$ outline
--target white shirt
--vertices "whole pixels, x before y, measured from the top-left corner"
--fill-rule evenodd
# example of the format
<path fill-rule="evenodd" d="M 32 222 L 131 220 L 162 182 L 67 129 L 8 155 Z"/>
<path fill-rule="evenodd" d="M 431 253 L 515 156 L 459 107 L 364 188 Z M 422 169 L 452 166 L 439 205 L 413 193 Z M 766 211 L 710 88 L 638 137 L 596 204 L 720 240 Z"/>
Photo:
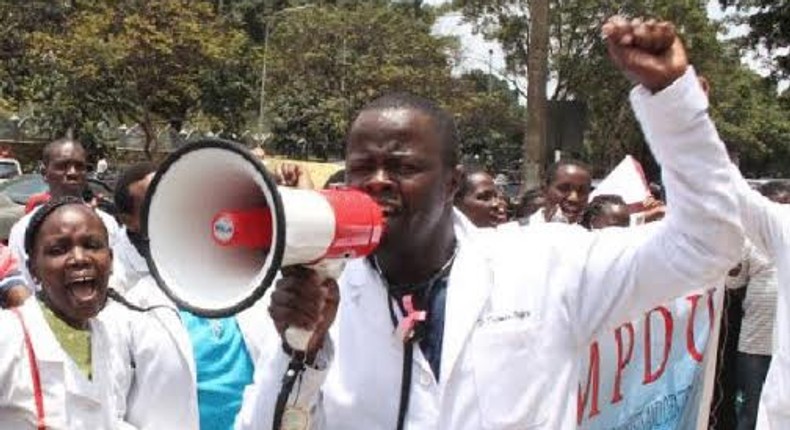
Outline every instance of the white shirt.
<path fill-rule="evenodd" d="M 708 102 L 691 70 L 667 89 L 654 95 L 642 87 L 632 93 L 632 103 L 657 159 L 662 163 L 670 208 L 665 222 L 628 229 L 609 229 L 591 233 L 576 225 L 555 224 L 521 227 L 511 223 L 496 229 L 481 229 L 460 241 L 460 250 L 449 277 L 440 378 L 437 383 L 419 348 L 415 348 L 411 396 L 406 429 L 548 429 L 576 429 L 576 393 L 582 370 L 578 358 L 600 328 L 628 319 L 656 304 L 718 281 L 740 257 L 742 235 L 727 154 L 706 112 Z M 371 430 L 396 428 L 403 344 L 393 335 L 385 290 L 379 277 L 365 260 L 350 261 L 339 281 L 341 300 L 337 318 L 329 334 L 335 355 L 327 370 L 307 370 L 288 403 L 312 412 L 312 429 Z M 256 383 L 258 405 L 237 421 L 237 428 L 270 428 L 275 400 L 288 359 L 276 344 L 263 362 L 267 369 Z"/>
<path fill-rule="evenodd" d="M 728 277 L 728 288 L 746 288 L 745 298 L 742 305 L 743 315 L 738 342 L 738 351 L 749 354 L 770 356 L 772 352 L 772 341 L 777 299 L 777 285 L 778 281 L 776 267 L 770 260 L 751 243 L 747 243 L 738 277 Z"/>
<path fill-rule="evenodd" d="M 736 180 L 744 228 L 748 238 L 758 249 L 772 259 L 777 269 L 778 285 L 772 360 L 762 392 L 757 430 L 779 430 L 790 429 L 790 289 L 790 224 L 790 205 L 783 205 L 771 201 L 752 189 L 742 177 L 734 165 L 731 171 Z"/>
<path fill-rule="evenodd" d="M 118 291 L 122 293 L 127 291 L 139 282 L 143 278 L 150 274 L 150 270 L 145 259 L 134 246 L 129 239 L 127 233 L 126 226 L 122 226 L 117 233 L 114 246 L 113 270 L 110 285 Z"/>
<path fill-rule="evenodd" d="M 116 323 L 124 311 L 110 303 L 100 315 L 109 316 L 108 320 L 98 317 L 90 321 L 92 379 L 88 379 L 61 347 L 45 319 L 36 299 L 29 299 L 20 308 L 35 352 L 43 396 L 45 422 L 48 429 L 104 429 L 131 428 L 122 422 L 125 407 L 126 393 L 133 381 L 133 372 L 125 346 L 127 338 L 118 330 Z M 0 429 L 35 429 L 37 416 L 33 395 L 33 385 L 30 363 L 20 322 L 10 310 L 2 310 L 0 314 L 0 325 L 3 329 L 3 334 L 0 338 Z"/>
<path fill-rule="evenodd" d="M 550 220 L 546 221 L 546 208 L 541 207 L 534 213 L 528 217 L 528 224 L 562 223 L 568 224 L 570 223 L 568 219 L 559 207 L 555 210 Z"/>
<path fill-rule="evenodd" d="M 182 322 L 177 308 L 158 287 L 151 276 L 145 276 L 128 291 L 127 299 L 143 308 L 156 307 L 148 312 L 158 323 L 158 328 L 167 338 L 167 345 L 154 349 L 155 344 L 150 346 L 144 362 L 138 362 L 137 370 L 141 383 L 131 391 L 126 419 L 141 429 L 159 430 L 164 429 L 195 430 L 199 429 L 197 374 L 192 343 L 188 332 Z M 270 333 L 262 328 L 271 324 L 263 300 L 235 316 L 252 361 L 256 364 L 254 378 L 258 377 L 259 363 L 266 343 L 280 345 L 281 341 L 276 332 Z M 173 413 L 154 415 L 151 411 L 168 401 L 178 403 L 169 406 Z M 248 386 L 242 396 L 241 414 L 246 408 L 254 406 L 249 398 L 252 387 Z M 170 375 L 169 380 L 161 375 Z"/>
<path fill-rule="evenodd" d="M 31 288 L 38 288 L 32 278 L 27 266 L 28 256 L 25 250 L 25 234 L 32 217 L 41 207 L 39 206 L 21 218 L 13 225 L 9 234 L 9 240 L 8 245 L 18 258 L 20 270 L 27 284 Z M 110 248 L 114 248 L 119 229 L 117 221 L 110 215 L 99 209 L 95 209 L 107 229 Z"/>

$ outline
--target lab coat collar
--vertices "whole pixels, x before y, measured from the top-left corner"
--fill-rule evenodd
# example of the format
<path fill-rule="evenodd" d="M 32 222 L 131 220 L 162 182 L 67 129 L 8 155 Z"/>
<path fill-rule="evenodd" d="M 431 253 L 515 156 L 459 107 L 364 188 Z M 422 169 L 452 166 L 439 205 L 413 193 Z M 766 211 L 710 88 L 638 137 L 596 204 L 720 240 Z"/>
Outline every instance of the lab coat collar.
<path fill-rule="evenodd" d="M 196 371 L 192 346 L 188 333 L 181 320 L 176 305 L 160 290 L 152 276 L 148 275 L 141 279 L 129 292 L 128 297 L 134 303 L 145 308 L 151 308 L 152 315 L 163 324 L 168 334 L 173 340 L 186 364 L 190 370 L 190 374 L 196 379 Z"/>
<path fill-rule="evenodd" d="M 454 225 L 459 251 L 450 273 L 445 314 L 445 328 L 442 353 L 440 380 L 445 381 L 451 373 L 466 341 L 471 333 L 487 301 L 493 281 L 486 259 L 484 248 L 477 246 L 480 230 L 475 227 L 459 211 L 454 212 Z M 344 292 L 351 301 L 358 302 L 363 295 L 367 297 L 361 310 L 372 324 L 391 324 L 384 308 L 372 303 L 386 303 L 386 296 L 383 283 L 377 272 L 366 259 L 358 259 L 351 262 L 343 274 L 348 291 Z"/>
<path fill-rule="evenodd" d="M 145 259 L 134 246 L 128 238 L 126 226 L 123 226 L 119 231 L 119 233 L 116 238 L 116 242 L 113 249 L 118 254 L 115 258 L 119 258 L 133 270 L 137 273 L 145 274 L 149 273 L 148 265 Z"/>
<path fill-rule="evenodd" d="M 60 382 L 62 377 L 66 392 L 81 397 L 85 401 L 98 406 L 102 404 L 105 396 L 103 381 L 92 380 L 87 379 L 68 356 L 53 333 L 42 312 L 41 305 L 34 299 L 28 299 L 22 309 L 22 314 L 31 339 L 38 364 L 42 387 L 52 387 Z M 105 359 L 106 351 L 96 350 L 97 342 L 106 332 L 104 326 L 99 320 L 91 319 L 92 364 L 93 370 L 98 376 L 107 371 Z M 45 411 L 46 417 L 66 416 L 66 410 L 53 409 L 62 403 L 46 395 L 51 390 L 44 390 L 45 394 Z"/>
<path fill-rule="evenodd" d="M 484 247 L 478 247 L 475 240 L 459 242 L 460 249 L 449 278 L 447 298 L 445 313 L 445 327 L 443 341 L 441 367 L 441 381 L 442 385 L 452 373 L 462 350 L 473 330 L 488 300 L 494 280 L 486 255 Z"/>
<path fill-rule="evenodd" d="M 344 282 L 350 287 L 348 293 L 352 299 L 356 300 L 359 296 L 361 289 L 367 286 L 371 286 L 372 280 L 376 280 L 377 285 L 383 287 L 381 280 L 372 265 L 362 259 L 358 259 L 348 263 L 355 268 L 343 271 Z M 459 247 L 469 239 L 474 237 L 478 229 L 457 209 L 453 207 L 453 222 L 454 230 Z"/>

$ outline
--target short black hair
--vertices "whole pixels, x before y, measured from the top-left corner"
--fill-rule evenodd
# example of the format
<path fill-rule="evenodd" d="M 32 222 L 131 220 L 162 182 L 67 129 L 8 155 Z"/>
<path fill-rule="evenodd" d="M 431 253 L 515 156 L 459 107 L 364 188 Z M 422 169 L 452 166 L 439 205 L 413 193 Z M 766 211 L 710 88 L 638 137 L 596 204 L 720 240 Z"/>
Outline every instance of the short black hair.
<path fill-rule="evenodd" d="M 72 196 L 61 196 L 52 198 L 35 211 L 31 217 L 24 236 L 24 247 L 29 259 L 33 254 L 33 250 L 38 232 L 46 219 L 59 208 L 70 205 L 79 205 L 87 208 L 91 208 L 80 198 Z"/>
<path fill-rule="evenodd" d="M 156 165 L 150 162 L 139 162 L 130 166 L 123 171 L 116 182 L 114 196 L 114 201 L 116 209 L 119 214 L 131 214 L 134 209 L 134 203 L 129 189 L 132 184 L 142 180 L 150 174 L 156 172 L 157 168 Z"/>
<path fill-rule="evenodd" d="M 560 168 L 567 166 L 575 166 L 585 170 L 592 176 L 592 170 L 590 165 L 582 161 L 577 159 L 568 158 L 566 159 L 562 159 L 554 163 L 547 169 L 545 177 L 545 185 L 550 186 L 552 182 L 556 179 L 557 174 Z"/>
<path fill-rule="evenodd" d="M 346 184 L 346 169 L 340 169 L 328 177 L 323 186 L 323 189 L 326 189 L 333 185 L 338 184 Z"/>
<path fill-rule="evenodd" d="M 78 140 L 68 137 L 57 139 L 49 143 L 43 148 L 42 153 L 42 163 L 45 167 L 48 165 L 54 151 L 64 145 L 68 144 L 72 144 L 79 148 L 84 152 L 86 152 L 84 146 Z"/>
<path fill-rule="evenodd" d="M 518 201 L 518 203 L 515 209 L 515 216 L 518 218 L 526 217 L 527 216 L 532 215 L 532 213 L 527 213 L 528 205 L 534 200 L 545 196 L 545 192 L 544 188 L 540 187 L 528 189 L 522 193 Z"/>
<path fill-rule="evenodd" d="M 360 113 L 373 110 L 404 109 L 409 109 L 416 110 L 428 116 L 433 120 L 442 141 L 442 155 L 445 166 L 453 168 L 459 164 L 459 145 L 460 139 L 458 129 L 452 116 L 445 110 L 429 99 L 409 93 L 401 92 L 396 92 L 384 95 L 370 102 L 361 109 Z"/>
<path fill-rule="evenodd" d="M 603 213 L 604 209 L 608 206 L 617 205 L 628 206 L 621 196 L 609 194 L 602 194 L 593 198 L 586 207 L 581 219 L 580 224 L 586 228 L 591 229 L 593 218 Z"/>
<path fill-rule="evenodd" d="M 463 200 L 466 195 L 472 191 L 472 185 L 470 179 L 474 175 L 482 173 L 490 176 L 489 172 L 481 166 L 475 165 L 471 165 L 469 166 L 465 166 L 463 172 L 459 185 L 459 187 L 455 195 L 455 202 L 456 204 Z"/>

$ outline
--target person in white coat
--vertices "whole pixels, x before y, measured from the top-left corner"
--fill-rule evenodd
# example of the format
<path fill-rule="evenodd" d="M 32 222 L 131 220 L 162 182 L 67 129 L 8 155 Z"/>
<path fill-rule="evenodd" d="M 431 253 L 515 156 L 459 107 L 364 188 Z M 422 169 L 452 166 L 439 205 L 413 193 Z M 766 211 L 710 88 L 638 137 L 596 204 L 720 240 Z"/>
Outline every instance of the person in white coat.
<path fill-rule="evenodd" d="M 147 263 L 142 255 L 143 243 L 140 221 L 140 215 L 145 195 L 157 169 L 153 163 L 147 162 L 142 162 L 131 165 L 123 171 L 116 182 L 114 196 L 114 202 L 121 225 L 114 248 L 115 254 L 112 282 L 113 287 L 122 293 L 127 291 L 150 273 Z"/>
<path fill-rule="evenodd" d="M 68 196 L 82 198 L 87 186 L 87 155 L 85 149 L 79 141 L 68 138 L 63 138 L 51 142 L 45 146 L 42 154 L 43 176 L 49 188 L 50 198 L 58 198 Z M 24 237 L 31 218 L 41 207 L 34 209 L 16 222 L 10 231 L 8 244 L 20 261 L 26 261 L 28 257 L 24 247 Z M 100 210 L 96 209 L 109 234 L 110 248 L 114 246 L 119 227 L 115 219 L 110 215 Z M 27 285 L 31 287 L 35 285 L 27 267 L 23 265 L 21 271 L 26 280 Z"/>
<path fill-rule="evenodd" d="M 666 221 L 632 229 L 608 229 L 590 234 L 578 226 L 559 224 L 521 227 L 508 224 L 459 236 L 455 229 L 463 225 L 451 207 L 458 182 L 457 142 L 451 117 L 428 101 L 409 95 L 386 95 L 365 107 L 352 124 L 347 143 L 347 182 L 367 192 L 381 204 L 387 219 L 387 231 L 374 257 L 350 261 L 338 282 L 340 303 L 333 282 L 320 282 L 308 269 L 288 271 L 271 294 L 270 313 L 278 333 L 293 325 L 315 330 L 305 354 L 277 345 L 263 355 L 267 369 L 256 382 L 256 406 L 236 421 L 239 429 L 268 429 L 281 418 L 284 428 L 354 429 L 576 429 L 577 421 L 576 392 L 582 371 L 578 359 L 599 329 L 630 318 L 659 303 L 721 279 L 740 257 L 742 230 L 726 151 L 707 113 L 707 101 L 671 24 L 613 19 L 604 28 L 613 59 L 641 85 L 631 93 L 631 102 L 649 143 L 662 168 L 670 205 Z M 280 380 L 288 366 L 298 370 L 307 363 L 289 397 L 280 396 Z"/>
<path fill-rule="evenodd" d="M 738 171 L 736 167 L 732 165 L 732 175 L 736 179 L 737 193 L 740 203 L 743 224 L 747 237 L 757 249 L 774 263 L 778 280 L 773 337 L 773 350 L 767 376 L 762 388 L 756 429 L 761 430 L 773 430 L 790 429 L 790 288 L 790 212 L 790 205 L 774 202 L 750 187 Z"/>
<path fill-rule="evenodd" d="M 546 173 L 546 180 L 544 188 L 545 205 L 528 218 L 528 223 L 535 224 L 554 222 L 573 224 L 580 222 L 592 190 L 592 175 L 590 167 L 581 161 L 569 159 L 562 159 L 549 167 Z"/>
<path fill-rule="evenodd" d="M 109 300 L 111 294 L 107 285 L 112 265 L 112 253 L 108 245 L 107 231 L 98 215 L 78 198 L 57 198 L 44 205 L 32 219 L 24 241 L 31 273 L 40 286 L 38 297 L 27 299 L 21 307 L 0 311 L 0 324 L 4 334 L 0 339 L 0 428 L 95 429 L 124 429 L 137 427 L 126 420 L 127 394 L 141 381 L 135 369 L 137 362 L 146 359 L 137 344 L 146 341 L 154 352 L 165 345 L 154 320 Z M 164 399 L 158 410 L 150 410 L 151 414 L 178 414 L 180 399 Z M 162 380 L 172 381 L 180 369 L 170 369 L 171 373 L 157 376 Z M 175 410 L 162 409 L 162 406 L 174 406 Z"/>
<path fill-rule="evenodd" d="M 507 212 L 505 206 L 506 197 L 501 196 L 490 174 L 480 167 L 466 167 L 464 171 L 454 203 L 458 210 L 477 227 L 494 227 L 507 221 Z"/>
<path fill-rule="evenodd" d="M 262 302 L 232 317 L 219 320 L 205 319 L 205 324 L 224 339 L 228 337 L 229 325 L 235 326 L 243 346 L 224 343 L 220 346 L 229 352 L 225 355 L 214 355 L 215 367 L 222 366 L 219 370 L 211 372 L 205 368 L 210 362 L 199 358 L 201 351 L 195 342 L 210 342 L 211 339 L 195 338 L 188 325 L 187 318 L 161 290 L 150 275 L 141 279 L 126 295 L 128 300 L 141 308 L 150 309 L 150 314 L 158 321 L 160 330 L 167 335 L 169 341 L 167 353 L 154 351 L 144 365 L 138 364 L 137 371 L 146 374 L 140 378 L 147 380 L 147 386 L 133 392 L 128 404 L 128 419 L 142 428 L 155 429 L 165 428 L 218 430 L 232 427 L 236 414 L 253 404 L 249 399 L 253 381 L 260 368 L 255 364 L 261 361 L 266 342 L 281 342 L 275 332 L 267 338 L 268 333 L 261 328 L 271 323 Z M 178 395 L 185 396 L 185 406 L 178 421 L 164 422 L 158 417 L 151 416 L 150 410 L 163 400 Z M 176 386 L 164 380 L 157 380 L 157 376 L 175 367 L 185 369 L 184 376 Z M 248 378 L 226 365 L 236 360 L 229 356 L 245 355 L 249 368 Z M 227 401 L 216 401 L 218 394 L 211 393 L 222 390 Z M 211 408 L 208 412 L 200 408 Z M 151 396 L 152 391 L 158 395 Z"/>
<path fill-rule="evenodd" d="M 168 338 L 169 345 L 166 350 L 152 351 L 144 363 L 138 364 L 137 370 L 145 384 L 137 387 L 131 395 L 128 404 L 127 419 L 143 428 L 156 429 L 176 428 L 183 429 L 223 430 L 231 427 L 239 410 L 243 407 L 245 395 L 254 378 L 255 364 L 259 359 L 265 338 L 261 329 L 268 317 L 261 303 L 231 318 L 213 319 L 202 318 L 179 309 L 158 287 L 143 256 L 140 215 L 145 197 L 157 168 L 151 163 L 138 163 L 127 168 L 118 179 L 114 199 L 123 228 L 116 246 L 117 256 L 113 277 L 114 284 L 126 292 L 125 296 L 130 302 L 142 309 L 148 309 Z M 149 413 L 164 399 L 171 398 L 185 392 L 186 406 L 177 417 L 179 421 L 164 421 L 175 416 L 159 416 Z M 184 368 L 186 377 L 175 385 L 157 377 L 173 368 Z M 270 339 L 279 343 L 279 337 L 275 334 Z"/>

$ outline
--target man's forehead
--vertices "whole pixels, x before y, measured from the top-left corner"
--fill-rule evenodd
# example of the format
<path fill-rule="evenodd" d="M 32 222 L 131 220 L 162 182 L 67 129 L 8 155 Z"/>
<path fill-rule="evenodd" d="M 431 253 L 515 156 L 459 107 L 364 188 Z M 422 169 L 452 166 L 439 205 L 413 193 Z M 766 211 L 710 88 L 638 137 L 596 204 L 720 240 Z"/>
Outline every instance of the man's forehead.
<path fill-rule="evenodd" d="M 51 156 L 52 159 L 59 158 L 77 158 L 84 159 L 86 155 L 84 148 L 71 142 L 68 142 L 63 144 L 59 145 L 52 149 Z"/>
<path fill-rule="evenodd" d="M 404 107 L 369 110 L 361 112 L 352 126 L 347 149 L 352 150 L 361 149 L 362 145 L 367 149 L 379 149 L 387 151 L 410 151 L 417 148 L 436 147 L 440 140 L 435 125 L 430 116 L 415 108 Z"/>
<path fill-rule="evenodd" d="M 372 134 L 399 131 L 415 131 L 423 128 L 429 130 L 433 129 L 434 125 L 429 115 L 415 108 L 405 107 L 392 107 L 394 108 L 375 109 L 371 109 L 360 112 L 353 124 L 351 131 L 352 135 L 361 133 L 368 134 Z"/>
<path fill-rule="evenodd" d="M 576 173 L 588 173 L 586 169 L 582 167 L 575 164 L 566 164 L 561 166 L 560 167 L 560 171 L 573 174 Z"/>
<path fill-rule="evenodd" d="M 559 167 L 558 172 L 557 170 L 558 175 L 577 176 L 584 176 L 589 177 L 590 175 L 589 171 L 585 168 L 574 164 L 567 164 Z"/>

